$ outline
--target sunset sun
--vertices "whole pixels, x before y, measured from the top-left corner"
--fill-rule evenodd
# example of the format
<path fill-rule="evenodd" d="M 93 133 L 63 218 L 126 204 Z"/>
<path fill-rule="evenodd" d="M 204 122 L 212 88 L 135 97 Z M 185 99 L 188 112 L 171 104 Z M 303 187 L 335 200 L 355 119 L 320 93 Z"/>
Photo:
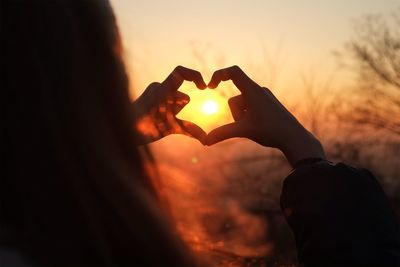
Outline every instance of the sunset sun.
<path fill-rule="evenodd" d="M 212 114 L 216 114 L 214 113 L 218 112 L 218 106 L 217 102 L 211 99 L 209 99 L 204 102 L 201 109 L 203 113 L 211 115 Z"/>
<path fill-rule="evenodd" d="M 223 90 L 223 85 L 219 86 L 219 90 L 213 90 L 209 89 L 203 90 L 193 89 L 193 87 L 190 83 L 182 85 L 182 91 L 190 96 L 190 101 L 188 105 L 184 107 L 181 112 L 177 114 L 177 118 L 193 122 L 199 126 L 207 132 L 219 126 L 229 123 L 233 121 L 230 110 L 228 104 L 228 97 L 219 92 Z"/>

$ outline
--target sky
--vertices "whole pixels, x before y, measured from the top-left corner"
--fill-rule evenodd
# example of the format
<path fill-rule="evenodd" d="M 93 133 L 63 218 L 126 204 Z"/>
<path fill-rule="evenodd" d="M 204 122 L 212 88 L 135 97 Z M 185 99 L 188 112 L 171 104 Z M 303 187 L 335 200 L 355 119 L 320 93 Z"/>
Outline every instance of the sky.
<path fill-rule="evenodd" d="M 149 84 L 154 81 L 162 81 L 178 64 L 199 70 L 207 81 L 216 69 L 233 65 L 239 65 L 254 79 L 273 90 L 286 92 L 299 86 L 302 75 L 313 75 L 324 79 L 336 74 L 338 65 L 332 51 L 341 49 L 344 43 L 351 38 L 352 19 L 358 18 L 362 15 L 374 13 L 388 15 L 395 9 L 400 7 L 400 1 L 388 0 L 298 0 L 294 1 L 284 0 L 277 1 L 267 0 L 206 0 L 202 1 L 186 0 L 167 1 L 163 0 L 111 0 L 117 17 L 125 49 L 125 58 L 136 96 Z"/>

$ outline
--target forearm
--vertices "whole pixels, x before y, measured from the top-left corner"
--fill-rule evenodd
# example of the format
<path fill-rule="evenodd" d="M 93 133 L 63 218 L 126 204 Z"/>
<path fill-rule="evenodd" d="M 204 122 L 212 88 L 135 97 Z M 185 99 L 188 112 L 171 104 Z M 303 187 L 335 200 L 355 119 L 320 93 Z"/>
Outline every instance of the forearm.
<path fill-rule="evenodd" d="M 311 158 L 315 158 L 326 159 L 325 153 L 323 147 L 318 139 L 317 139 L 309 132 L 303 128 L 303 130 L 298 133 L 291 135 L 284 139 L 284 141 L 279 148 L 283 153 L 292 167 L 294 167 L 297 162 L 303 159 Z"/>

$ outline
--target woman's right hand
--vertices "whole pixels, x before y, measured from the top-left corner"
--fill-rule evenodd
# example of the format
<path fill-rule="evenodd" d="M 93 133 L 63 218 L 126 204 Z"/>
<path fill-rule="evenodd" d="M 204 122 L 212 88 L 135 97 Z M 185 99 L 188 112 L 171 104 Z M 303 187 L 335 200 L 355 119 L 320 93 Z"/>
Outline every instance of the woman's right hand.
<path fill-rule="evenodd" d="M 237 66 L 227 68 L 215 71 L 208 85 L 211 89 L 216 88 L 221 81 L 231 80 L 240 91 L 241 95 L 233 97 L 229 100 L 229 104 L 234 122 L 220 127 L 213 130 L 207 135 L 206 144 L 211 145 L 226 139 L 236 137 L 243 137 L 248 138 L 264 146 L 278 148 L 283 152 L 293 167 L 297 161 L 307 158 L 325 158 L 323 149 L 319 141 L 299 123 L 297 119 L 278 101 L 269 89 L 260 86 L 252 80 Z"/>

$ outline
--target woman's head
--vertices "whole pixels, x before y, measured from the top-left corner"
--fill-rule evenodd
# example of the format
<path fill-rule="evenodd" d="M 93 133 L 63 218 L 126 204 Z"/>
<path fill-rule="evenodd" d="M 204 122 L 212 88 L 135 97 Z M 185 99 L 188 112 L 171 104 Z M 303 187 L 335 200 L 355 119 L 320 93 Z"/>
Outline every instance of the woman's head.
<path fill-rule="evenodd" d="M 184 265 L 181 243 L 171 234 L 157 205 L 153 190 L 144 170 L 141 156 L 135 145 L 127 78 L 119 55 L 120 47 L 115 19 L 108 0 L 41 0 L 35 1 L 7 0 L 2 2 L 2 88 L 4 113 L 2 139 L 4 143 L 5 175 L 0 182 L 1 224 L 0 245 L 16 249 L 36 263 L 54 265 L 101 264 Z"/>

